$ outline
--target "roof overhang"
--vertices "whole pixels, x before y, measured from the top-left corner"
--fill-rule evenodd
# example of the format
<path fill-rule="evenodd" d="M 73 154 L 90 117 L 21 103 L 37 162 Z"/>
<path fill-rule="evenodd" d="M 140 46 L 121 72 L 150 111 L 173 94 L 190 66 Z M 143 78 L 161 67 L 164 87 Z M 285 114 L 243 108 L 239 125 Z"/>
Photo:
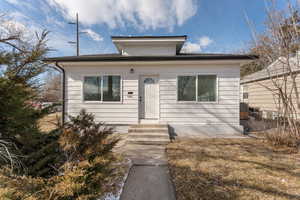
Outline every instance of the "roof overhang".
<path fill-rule="evenodd" d="M 204 60 L 209 61 L 218 60 L 222 61 L 227 60 L 238 60 L 241 62 L 248 62 L 254 59 L 257 59 L 257 56 L 253 55 L 214 55 L 209 54 L 207 55 L 191 55 L 163 56 L 74 56 L 60 57 L 46 58 L 42 61 L 47 62 L 125 62 L 123 61 L 130 62 L 136 62 L 147 61 L 145 62 L 154 61 L 206 61 Z"/>
<path fill-rule="evenodd" d="M 160 67 L 173 65 L 171 66 L 179 65 L 183 66 L 188 65 L 203 66 L 207 65 L 226 66 L 240 66 L 251 61 L 248 57 L 247 59 L 243 58 L 227 59 L 195 59 L 197 58 L 189 59 L 171 59 L 169 58 L 159 59 L 151 57 L 143 58 L 144 59 L 133 57 L 127 57 L 131 59 L 117 59 L 119 60 L 113 59 L 76 59 L 78 60 L 70 59 L 45 59 L 44 61 L 50 64 L 58 64 L 64 67 L 70 67 L 95 66 L 99 67 L 116 66 L 114 65 L 123 66 L 136 66 L 136 67 L 148 65 L 150 64 L 154 66 L 160 66 Z"/>

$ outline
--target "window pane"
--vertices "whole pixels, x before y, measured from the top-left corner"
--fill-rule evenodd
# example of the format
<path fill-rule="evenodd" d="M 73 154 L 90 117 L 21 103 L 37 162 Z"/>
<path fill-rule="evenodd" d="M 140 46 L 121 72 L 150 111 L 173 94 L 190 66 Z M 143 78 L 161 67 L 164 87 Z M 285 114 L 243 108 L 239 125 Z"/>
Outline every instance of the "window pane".
<path fill-rule="evenodd" d="M 179 76 L 178 79 L 178 101 L 195 101 L 196 99 L 196 77 L 194 76 Z"/>
<path fill-rule="evenodd" d="M 216 101 L 216 75 L 199 75 L 198 78 L 198 101 Z"/>
<path fill-rule="evenodd" d="M 84 77 L 84 85 L 83 89 L 84 93 L 84 100 L 91 101 L 100 101 L 101 99 L 100 91 L 101 85 L 101 77 Z"/>
<path fill-rule="evenodd" d="M 119 76 L 103 76 L 103 101 L 120 101 L 120 83 L 121 77 Z"/>

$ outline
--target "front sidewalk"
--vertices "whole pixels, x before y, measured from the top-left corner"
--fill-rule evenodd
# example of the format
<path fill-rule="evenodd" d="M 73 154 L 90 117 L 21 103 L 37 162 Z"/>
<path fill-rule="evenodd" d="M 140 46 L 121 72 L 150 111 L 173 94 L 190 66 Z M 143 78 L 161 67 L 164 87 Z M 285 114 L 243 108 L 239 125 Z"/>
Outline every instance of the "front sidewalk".
<path fill-rule="evenodd" d="M 131 168 L 123 189 L 120 200 L 176 200 L 174 187 L 170 177 L 168 168 L 168 164 L 165 151 L 165 145 L 145 145 L 123 144 L 121 148 L 118 148 L 119 153 L 123 153 L 126 157 L 130 158 L 133 164 Z"/>
<path fill-rule="evenodd" d="M 175 191 L 172 183 L 170 177 L 168 167 L 165 165 L 157 165 L 159 166 L 151 165 L 133 165 L 130 171 L 127 179 L 120 199 L 123 200 L 174 200 L 176 199 L 175 195 Z"/>

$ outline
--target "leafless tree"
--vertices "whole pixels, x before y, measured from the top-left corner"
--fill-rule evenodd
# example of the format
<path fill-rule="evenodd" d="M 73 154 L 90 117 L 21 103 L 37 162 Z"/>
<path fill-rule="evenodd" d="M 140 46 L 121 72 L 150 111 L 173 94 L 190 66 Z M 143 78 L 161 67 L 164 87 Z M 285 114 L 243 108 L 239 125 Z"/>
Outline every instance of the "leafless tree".
<path fill-rule="evenodd" d="M 300 109 L 300 101 L 299 96 L 300 82 L 297 78 L 298 74 L 296 71 L 300 70 L 300 17 L 298 13 L 299 10 L 298 5 L 293 5 L 287 0 L 287 9 L 281 10 L 276 9 L 276 3 L 274 0 L 266 10 L 267 14 L 266 28 L 264 32 L 259 34 L 251 26 L 253 38 L 253 45 L 252 49 L 258 56 L 259 54 L 258 64 L 263 66 L 263 70 L 270 78 L 270 82 L 267 84 L 262 84 L 263 87 L 270 91 L 273 95 L 277 110 L 278 115 L 277 120 L 277 126 L 276 133 L 282 135 L 296 139 L 298 142 L 300 138 L 300 130 L 298 116 Z"/>
<path fill-rule="evenodd" d="M 52 102 L 57 102 L 61 100 L 61 78 L 60 74 L 56 73 L 48 73 L 45 83 L 42 89 L 43 89 L 42 93 L 42 97 L 41 97 L 43 101 Z"/>

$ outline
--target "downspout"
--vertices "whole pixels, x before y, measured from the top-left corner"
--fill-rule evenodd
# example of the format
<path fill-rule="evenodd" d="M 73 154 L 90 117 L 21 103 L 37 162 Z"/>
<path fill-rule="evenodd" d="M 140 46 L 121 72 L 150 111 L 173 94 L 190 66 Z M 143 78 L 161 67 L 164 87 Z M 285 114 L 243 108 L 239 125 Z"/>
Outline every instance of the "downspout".
<path fill-rule="evenodd" d="M 66 123 L 65 122 L 65 70 L 59 65 L 57 61 L 55 62 L 55 66 L 61 70 L 62 74 L 62 124 Z"/>

